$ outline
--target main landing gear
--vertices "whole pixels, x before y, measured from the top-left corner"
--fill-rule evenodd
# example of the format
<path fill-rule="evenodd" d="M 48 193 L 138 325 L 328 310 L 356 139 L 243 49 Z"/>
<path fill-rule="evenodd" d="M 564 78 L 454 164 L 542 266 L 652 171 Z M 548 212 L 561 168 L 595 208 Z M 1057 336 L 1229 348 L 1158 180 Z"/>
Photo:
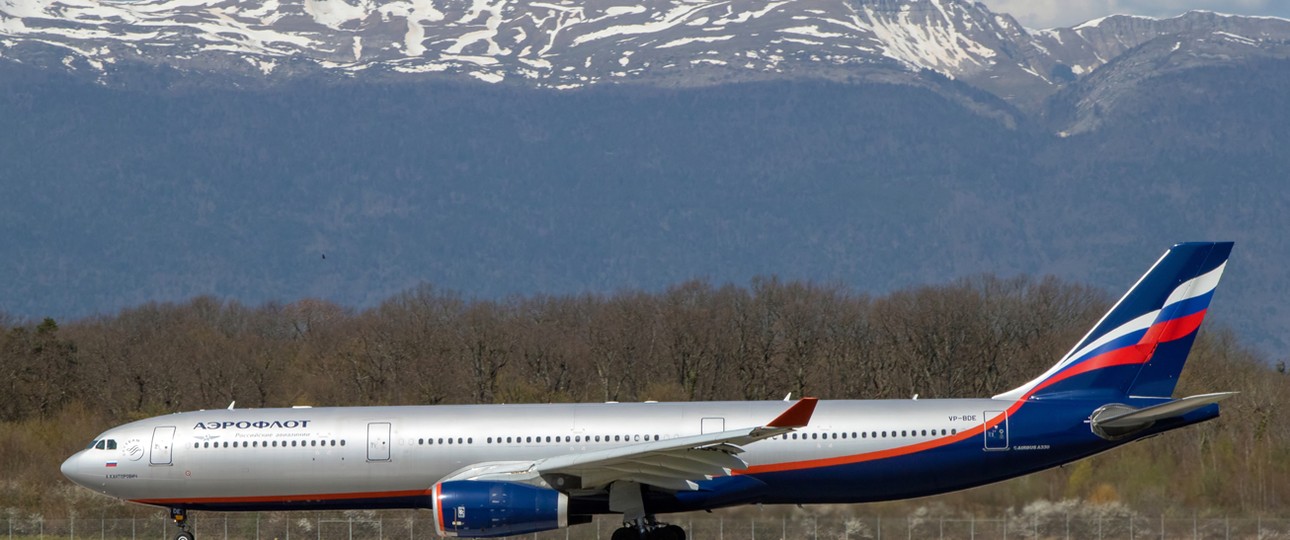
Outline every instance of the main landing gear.
<path fill-rule="evenodd" d="M 625 481 L 616 481 L 609 486 L 609 510 L 616 512 L 621 512 L 623 516 L 623 527 L 616 529 L 612 535 L 611 540 L 686 540 L 686 533 L 681 527 L 658 522 L 645 508 L 643 495 L 644 487 L 635 482 Z"/>
<path fill-rule="evenodd" d="M 646 523 L 638 524 L 626 523 L 623 527 L 616 529 L 612 535 L 611 540 L 686 540 L 686 533 L 680 526 L 656 522 L 651 516 L 646 518 Z"/>
<path fill-rule="evenodd" d="M 187 521 L 186 510 L 181 508 L 170 508 L 171 517 L 180 531 L 176 535 L 174 540 L 194 540 L 195 537 Z"/>

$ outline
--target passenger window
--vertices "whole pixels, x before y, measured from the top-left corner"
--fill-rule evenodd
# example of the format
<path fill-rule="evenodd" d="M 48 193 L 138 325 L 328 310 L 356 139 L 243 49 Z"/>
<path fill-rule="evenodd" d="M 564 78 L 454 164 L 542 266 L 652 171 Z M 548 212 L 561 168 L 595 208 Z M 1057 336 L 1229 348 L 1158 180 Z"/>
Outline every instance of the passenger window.
<path fill-rule="evenodd" d="M 194 444 L 194 448 L 200 448 L 200 443 L 195 442 Z"/>
<path fill-rule="evenodd" d="M 342 439 L 340 442 L 340 446 L 345 446 L 345 440 Z"/>

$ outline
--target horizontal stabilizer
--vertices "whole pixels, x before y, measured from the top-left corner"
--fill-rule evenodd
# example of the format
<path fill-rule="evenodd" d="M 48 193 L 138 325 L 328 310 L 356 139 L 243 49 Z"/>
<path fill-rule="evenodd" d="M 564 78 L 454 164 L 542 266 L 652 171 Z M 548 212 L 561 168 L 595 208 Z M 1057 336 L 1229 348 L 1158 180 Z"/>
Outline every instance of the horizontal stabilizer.
<path fill-rule="evenodd" d="M 1094 416 L 1093 421 L 1095 427 L 1117 429 L 1138 427 L 1156 421 L 1181 416 L 1195 410 L 1233 396 L 1237 392 L 1222 392 L 1187 397 L 1140 409 L 1110 412 L 1110 414 Z"/>

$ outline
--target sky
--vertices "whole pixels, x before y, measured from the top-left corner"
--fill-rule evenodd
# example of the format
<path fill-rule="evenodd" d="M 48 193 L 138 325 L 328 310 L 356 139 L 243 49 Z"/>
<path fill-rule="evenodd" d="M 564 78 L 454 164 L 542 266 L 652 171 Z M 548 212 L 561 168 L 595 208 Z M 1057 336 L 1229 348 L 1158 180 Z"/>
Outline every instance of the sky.
<path fill-rule="evenodd" d="M 988 6 L 991 11 L 1010 14 L 1026 27 L 1036 29 L 1073 26 L 1088 20 L 1114 14 L 1129 14 L 1156 17 L 1172 17 L 1193 9 L 1205 10 L 1231 14 L 1275 16 L 1290 19 L 1290 0 L 978 0 Z"/>

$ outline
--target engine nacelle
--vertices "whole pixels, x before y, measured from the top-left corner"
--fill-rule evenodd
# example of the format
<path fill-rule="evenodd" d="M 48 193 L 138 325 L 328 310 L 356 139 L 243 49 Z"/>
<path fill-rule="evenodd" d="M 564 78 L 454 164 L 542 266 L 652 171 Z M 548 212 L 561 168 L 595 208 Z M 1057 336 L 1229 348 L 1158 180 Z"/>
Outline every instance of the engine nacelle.
<path fill-rule="evenodd" d="M 436 530 L 440 536 L 469 537 L 494 537 L 531 533 L 568 527 L 568 496 L 552 489 L 509 482 L 461 480 L 436 483 L 433 490 Z"/>

